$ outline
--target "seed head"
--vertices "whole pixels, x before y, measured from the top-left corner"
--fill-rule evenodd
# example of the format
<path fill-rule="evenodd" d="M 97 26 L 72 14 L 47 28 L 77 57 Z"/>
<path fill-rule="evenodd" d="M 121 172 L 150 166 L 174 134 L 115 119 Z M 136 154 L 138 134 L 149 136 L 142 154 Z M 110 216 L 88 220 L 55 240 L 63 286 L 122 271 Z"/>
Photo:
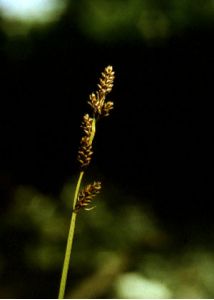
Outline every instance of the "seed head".
<path fill-rule="evenodd" d="M 113 109 L 113 102 L 109 101 L 110 102 L 105 103 L 106 97 L 107 94 L 111 92 L 112 89 L 115 76 L 115 73 L 112 66 L 109 66 L 105 68 L 104 72 L 101 73 L 101 77 L 99 81 L 98 87 L 98 91 L 97 91 L 89 96 L 89 100 L 88 102 L 91 107 L 92 107 L 93 111 L 94 114 L 100 116 L 108 116 L 111 109 Z"/>
<path fill-rule="evenodd" d="M 101 76 L 100 81 L 98 85 L 100 96 L 104 96 L 108 93 L 111 92 L 113 86 L 113 82 L 115 77 L 114 75 L 115 73 L 112 66 L 107 66 L 104 71 L 104 72 L 101 73 L 102 77 Z"/>
<path fill-rule="evenodd" d="M 90 210 L 94 208 L 87 208 L 87 207 L 91 202 L 96 195 L 100 192 L 101 188 L 101 182 L 95 182 L 92 184 L 87 185 L 80 193 L 79 193 L 76 206 L 75 205 L 75 210 L 76 212 L 80 210 L 79 209 L 83 208 L 86 210 Z"/>
<path fill-rule="evenodd" d="M 88 138 L 89 137 L 90 137 L 92 131 L 92 127 L 93 119 L 88 115 L 90 114 L 85 114 L 83 117 L 83 118 L 82 122 L 81 127 Z"/>
<path fill-rule="evenodd" d="M 92 127 L 93 119 L 87 114 L 86 113 L 83 117 L 83 120 L 81 126 L 82 127 L 85 134 L 81 139 L 80 144 L 80 146 L 78 152 L 78 156 L 77 158 L 80 163 L 82 169 L 86 168 L 89 164 L 91 160 L 93 152 L 92 149 L 92 145 L 90 141 L 90 139 L 92 132 Z"/>

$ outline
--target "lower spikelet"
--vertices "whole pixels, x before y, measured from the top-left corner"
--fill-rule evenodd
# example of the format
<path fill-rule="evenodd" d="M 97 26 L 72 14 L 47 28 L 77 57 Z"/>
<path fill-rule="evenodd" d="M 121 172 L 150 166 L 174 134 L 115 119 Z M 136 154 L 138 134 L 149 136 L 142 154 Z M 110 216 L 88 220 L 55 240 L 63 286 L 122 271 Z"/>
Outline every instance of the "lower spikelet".
<path fill-rule="evenodd" d="M 91 202 L 96 195 L 100 192 L 101 188 L 101 182 L 95 182 L 92 184 L 90 184 L 85 187 L 79 194 L 78 196 L 77 203 L 74 210 L 77 212 L 79 211 L 79 209 L 83 208 L 86 210 L 94 209 L 93 208 L 87 208 L 87 207 Z"/>

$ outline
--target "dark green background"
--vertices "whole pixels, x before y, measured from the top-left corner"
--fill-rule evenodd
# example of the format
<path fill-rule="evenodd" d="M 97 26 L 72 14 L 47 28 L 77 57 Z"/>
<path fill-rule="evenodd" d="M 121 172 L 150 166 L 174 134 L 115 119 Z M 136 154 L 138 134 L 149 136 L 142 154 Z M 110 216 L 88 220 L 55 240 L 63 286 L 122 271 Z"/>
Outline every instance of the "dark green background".
<path fill-rule="evenodd" d="M 115 85 L 109 99 L 114 101 L 115 108 L 110 117 L 98 123 L 93 160 L 85 180 L 89 181 L 102 179 L 103 185 L 102 196 L 97 202 L 97 209 L 89 213 L 81 213 L 75 243 L 72 274 L 75 288 L 80 280 L 91 277 L 98 267 L 96 258 L 101 251 L 109 251 L 123 253 L 129 257 L 128 272 L 139 272 L 150 277 L 143 268 L 139 267 L 147 253 L 171 258 L 170 271 L 176 269 L 179 258 L 183 263 L 183 270 L 187 264 L 184 258 L 186 251 L 213 251 L 213 212 L 211 167 L 213 160 L 212 138 L 213 50 L 213 1 L 124 1 L 91 1 L 80 1 L 76 4 L 72 2 L 58 22 L 43 28 L 34 28 L 25 36 L 8 36 L 2 27 L 0 34 L 1 97 L 0 176 L 1 218 L 0 241 L 0 297 L 25 297 L 29 298 L 56 297 L 64 251 L 71 205 L 68 198 L 66 207 L 61 190 L 70 183 L 74 184 L 78 173 L 76 156 L 81 133 L 80 126 L 82 114 L 91 110 L 87 105 L 88 95 L 95 90 L 101 72 L 107 64 L 113 65 L 116 73 Z M 131 215 L 134 221 L 138 211 L 148 211 L 152 212 L 157 231 L 153 242 L 146 242 L 146 238 L 133 240 L 128 235 L 136 235 L 127 224 Z M 64 232 L 53 237 L 42 235 L 42 222 L 50 218 L 48 209 L 41 222 L 34 222 L 32 218 L 43 210 L 43 199 L 46 209 L 50 205 L 56 214 L 50 222 L 50 228 L 62 226 Z M 189 286 L 194 286 L 192 294 L 172 293 L 171 297 L 213 297 L 214 292 L 193 272 Z M 33 264 L 29 256 L 34 256 L 29 249 L 38 247 L 38 256 L 45 243 L 44 261 Z M 114 297 L 118 295 L 111 286 L 99 292 L 91 297 Z M 39 205 L 30 206 L 31 201 L 38 193 Z M 182 283 L 176 278 L 175 290 L 182 290 Z M 139 221 L 136 226 L 139 236 L 144 223 Z M 102 197 L 106 206 L 99 218 L 99 211 L 102 207 Z M 46 256 L 50 257 L 50 263 L 45 266 Z M 80 297 L 90 297 L 83 293 Z M 59 223 L 54 223 L 55 216 Z M 73 192 L 71 188 L 70 200 Z"/>

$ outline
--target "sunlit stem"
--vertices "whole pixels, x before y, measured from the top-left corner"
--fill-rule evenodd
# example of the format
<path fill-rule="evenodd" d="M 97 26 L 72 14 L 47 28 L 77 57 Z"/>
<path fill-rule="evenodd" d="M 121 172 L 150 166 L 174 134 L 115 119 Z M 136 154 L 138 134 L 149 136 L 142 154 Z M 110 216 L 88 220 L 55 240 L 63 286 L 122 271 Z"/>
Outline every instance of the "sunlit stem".
<path fill-rule="evenodd" d="M 71 253 L 73 242 L 75 227 L 77 213 L 74 209 L 76 205 L 77 199 L 78 196 L 81 183 L 84 173 L 82 170 L 80 173 L 76 187 L 73 204 L 73 208 L 68 236 L 66 249 L 63 266 L 62 272 L 60 285 L 58 299 L 62 299 L 64 298 L 65 290 L 67 279 L 68 272 L 70 260 Z"/>

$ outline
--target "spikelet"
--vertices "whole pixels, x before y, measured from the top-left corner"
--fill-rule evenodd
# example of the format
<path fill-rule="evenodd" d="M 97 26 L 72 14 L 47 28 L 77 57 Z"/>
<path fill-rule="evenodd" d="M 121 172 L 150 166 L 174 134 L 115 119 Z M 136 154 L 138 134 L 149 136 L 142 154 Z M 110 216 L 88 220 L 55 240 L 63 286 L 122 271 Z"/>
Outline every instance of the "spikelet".
<path fill-rule="evenodd" d="M 92 131 L 92 127 L 93 119 L 88 115 L 90 114 L 86 114 L 83 116 L 83 120 L 81 126 L 81 127 L 86 135 L 86 136 L 90 137 Z"/>
<path fill-rule="evenodd" d="M 113 82 L 115 77 L 114 75 L 115 73 L 112 66 L 109 66 L 105 68 L 104 72 L 102 72 L 102 76 L 98 85 L 100 96 L 105 95 L 110 92 L 111 92 L 113 86 Z"/>
<path fill-rule="evenodd" d="M 92 131 L 92 127 L 93 119 L 87 114 L 86 113 L 83 117 L 83 120 L 81 126 L 83 130 L 85 135 L 81 138 L 80 145 L 77 158 L 80 163 L 82 169 L 86 168 L 89 164 L 91 160 L 93 152 L 92 149 L 92 145 L 90 137 L 91 137 Z"/>
<path fill-rule="evenodd" d="M 82 208 L 83 208 L 86 210 L 90 210 L 94 208 L 94 207 L 89 208 L 86 206 L 89 206 L 94 197 L 100 192 L 101 188 L 101 182 L 95 182 L 92 184 L 87 185 L 80 193 L 79 193 L 76 206 L 75 207 L 74 211 L 77 212 Z"/>
<path fill-rule="evenodd" d="M 99 79 L 98 90 L 90 95 L 89 98 L 88 104 L 92 107 L 94 115 L 102 116 L 108 116 L 111 109 L 112 111 L 113 107 L 113 102 L 109 101 L 110 102 L 105 103 L 106 95 L 111 92 L 112 89 L 115 76 L 115 73 L 112 66 L 109 66 L 105 68 L 104 72 L 101 73 L 101 78 Z"/>

